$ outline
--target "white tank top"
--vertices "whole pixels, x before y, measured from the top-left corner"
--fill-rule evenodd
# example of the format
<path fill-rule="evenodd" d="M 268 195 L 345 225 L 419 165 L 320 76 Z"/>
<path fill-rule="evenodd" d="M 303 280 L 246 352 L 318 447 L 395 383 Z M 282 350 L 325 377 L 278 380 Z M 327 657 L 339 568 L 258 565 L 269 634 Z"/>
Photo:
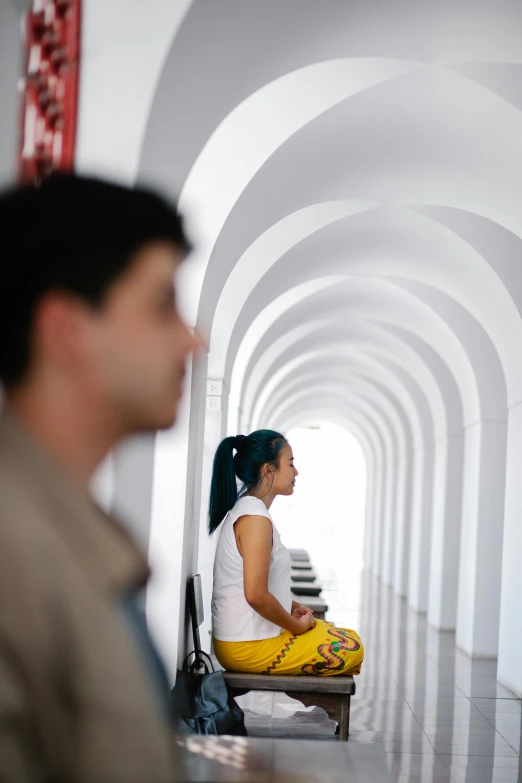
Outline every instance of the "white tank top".
<path fill-rule="evenodd" d="M 234 525 L 238 518 L 245 515 L 264 516 L 272 522 L 273 534 L 273 542 L 270 562 L 268 591 L 276 597 L 285 609 L 290 613 L 292 604 L 290 575 L 291 565 L 290 554 L 283 544 L 271 517 L 263 501 L 256 497 L 244 496 L 237 501 L 222 523 L 215 559 L 212 604 L 213 637 L 221 641 L 232 642 L 262 640 L 278 636 L 284 629 L 266 620 L 247 603 L 244 592 L 243 569 L 243 560 L 238 550 L 234 530 Z"/>

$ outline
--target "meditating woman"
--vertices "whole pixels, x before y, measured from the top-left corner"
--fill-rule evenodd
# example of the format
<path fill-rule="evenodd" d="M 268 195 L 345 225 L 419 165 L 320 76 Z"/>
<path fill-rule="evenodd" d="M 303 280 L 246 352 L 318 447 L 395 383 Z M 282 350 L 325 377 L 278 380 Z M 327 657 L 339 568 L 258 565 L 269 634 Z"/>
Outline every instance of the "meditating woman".
<path fill-rule="evenodd" d="M 357 633 L 314 618 L 312 610 L 291 599 L 291 559 L 268 512 L 277 495 L 292 495 L 298 474 L 291 447 L 282 434 L 268 430 L 260 430 L 249 435 L 224 438 L 217 450 L 214 461 L 209 510 L 209 530 L 211 534 L 221 527 L 215 560 L 212 611 L 214 650 L 219 661 L 226 669 L 240 672 L 323 675 L 359 674 L 364 654 L 363 646 Z M 243 485 L 238 494 L 237 477 Z"/>

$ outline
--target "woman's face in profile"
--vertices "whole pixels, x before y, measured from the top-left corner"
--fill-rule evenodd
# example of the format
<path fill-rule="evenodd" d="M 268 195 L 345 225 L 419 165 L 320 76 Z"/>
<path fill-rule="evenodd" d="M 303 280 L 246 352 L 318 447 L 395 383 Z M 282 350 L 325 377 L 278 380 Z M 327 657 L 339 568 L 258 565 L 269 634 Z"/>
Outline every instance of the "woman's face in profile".
<path fill-rule="evenodd" d="M 275 473 L 274 486 L 276 494 L 285 495 L 291 495 L 293 493 L 298 472 L 294 464 L 294 456 L 290 445 L 286 444 L 282 449 L 280 453 L 279 466 Z"/>

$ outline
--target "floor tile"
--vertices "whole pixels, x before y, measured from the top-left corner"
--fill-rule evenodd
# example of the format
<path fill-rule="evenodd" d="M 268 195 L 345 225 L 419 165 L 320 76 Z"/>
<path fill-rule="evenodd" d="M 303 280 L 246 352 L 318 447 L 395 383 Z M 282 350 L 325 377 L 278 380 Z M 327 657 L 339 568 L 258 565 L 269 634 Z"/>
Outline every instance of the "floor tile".
<path fill-rule="evenodd" d="M 484 716 L 489 723 L 497 728 L 507 728 L 520 731 L 522 724 L 521 716 L 508 714 L 499 714 L 493 715 Z"/>
<path fill-rule="evenodd" d="M 485 679 L 469 684 L 465 684 L 459 683 L 458 688 L 463 694 L 471 698 L 476 697 L 510 698 L 516 697 L 516 695 L 511 691 L 496 681 L 496 680 L 492 678 L 490 679 Z"/>
<path fill-rule="evenodd" d="M 496 757 L 500 756 L 505 757 L 518 757 L 518 755 L 508 744 L 502 745 L 497 744 L 491 745 L 484 744 L 482 745 L 475 745 L 452 743 L 450 744 L 437 742 L 432 744 L 438 755 L 478 756 Z"/>
<path fill-rule="evenodd" d="M 401 754 L 405 753 L 412 754 L 434 755 L 436 751 L 427 739 L 423 741 L 416 740 L 412 741 L 402 739 L 400 740 L 385 741 L 382 743 L 384 751 L 391 754 L 393 752 Z"/>
<path fill-rule="evenodd" d="M 492 757 L 474 756 L 461 756 L 453 754 L 449 755 L 443 754 L 437 754 L 445 767 L 478 767 L 489 768 L 496 767 L 503 768 L 518 769 L 519 765 L 519 760 L 517 756 L 513 757 L 497 756 Z"/>
<path fill-rule="evenodd" d="M 420 725 L 424 727 L 432 726 L 444 726 L 465 727 L 467 726 L 487 728 L 493 726 L 484 716 L 462 716 L 452 717 L 448 716 L 436 718 L 438 717 L 419 718 L 418 721 Z"/>
<path fill-rule="evenodd" d="M 494 738 L 502 735 L 491 725 L 485 726 L 475 726 L 465 725 L 463 726 L 426 726 L 422 728 L 428 737 L 443 737 L 447 736 L 458 737 L 465 736 L 481 738 Z"/>
<path fill-rule="evenodd" d="M 470 700 L 480 711 L 485 712 L 506 713 L 521 714 L 522 710 L 522 700 L 516 698 L 514 699 L 472 698 Z"/>
<path fill-rule="evenodd" d="M 412 727 L 409 731 L 365 730 L 359 730 L 351 728 L 350 736 L 352 741 L 357 742 L 374 742 L 398 740 L 403 738 L 408 741 L 421 740 L 426 736 L 419 725 L 418 727 Z"/>

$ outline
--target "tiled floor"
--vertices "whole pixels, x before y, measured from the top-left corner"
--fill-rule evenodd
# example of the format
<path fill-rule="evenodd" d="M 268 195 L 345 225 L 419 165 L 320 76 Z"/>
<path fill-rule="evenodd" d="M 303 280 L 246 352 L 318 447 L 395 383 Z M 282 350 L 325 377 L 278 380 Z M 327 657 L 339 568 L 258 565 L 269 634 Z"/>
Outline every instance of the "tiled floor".
<path fill-rule="evenodd" d="M 353 582 L 343 589 L 342 582 L 331 576 L 324 592 L 330 606 L 330 617 L 338 625 L 360 630 L 367 651 L 363 671 L 357 681 L 357 695 L 352 699 L 351 742 L 376 743 L 385 750 L 394 779 L 401 783 L 459 781 L 471 783 L 522 783 L 522 768 L 519 755 L 521 740 L 521 701 L 496 681 L 496 662 L 472 660 L 456 649 L 454 634 L 436 632 L 427 626 L 425 617 L 411 611 L 387 589 L 367 575 L 363 577 L 363 592 L 354 589 Z M 296 737 L 335 742 L 334 723 L 318 708 L 305 708 L 299 703 L 283 695 L 251 693 L 239 700 L 246 712 L 249 736 Z"/>

